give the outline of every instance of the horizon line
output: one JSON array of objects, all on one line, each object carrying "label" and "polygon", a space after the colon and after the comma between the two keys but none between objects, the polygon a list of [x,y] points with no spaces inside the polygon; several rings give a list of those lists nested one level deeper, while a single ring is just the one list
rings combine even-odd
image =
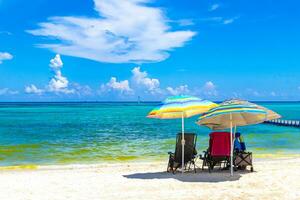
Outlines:
[{"label": "horizon line", "polygon": [[[11,103],[159,103],[163,101],[0,101],[0,104]],[[251,101],[249,102],[254,102],[271,103],[296,103],[300,102],[300,100],[263,100],[257,100],[255,101]],[[224,102],[222,101],[212,101],[218,103]]]}]

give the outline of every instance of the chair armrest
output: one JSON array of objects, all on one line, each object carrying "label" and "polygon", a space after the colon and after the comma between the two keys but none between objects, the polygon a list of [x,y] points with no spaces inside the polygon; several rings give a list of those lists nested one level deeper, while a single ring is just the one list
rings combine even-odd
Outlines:
[{"label": "chair armrest", "polygon": [[208,154],[208,150],[204,151],[203,152],[203,156],[201,153],[199,156],[200,159],[203,160],[207,158]]}]

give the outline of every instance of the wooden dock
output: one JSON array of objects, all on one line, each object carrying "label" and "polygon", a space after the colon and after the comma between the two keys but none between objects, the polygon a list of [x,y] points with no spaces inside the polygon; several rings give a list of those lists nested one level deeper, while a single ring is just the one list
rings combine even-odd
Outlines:
[{"label": "wooden dock", "polygon": [[279,126],[285,126],[296,127],[300,127],[300,121],[298,120],[288,120],[280,119],[277,119],[273,120],[266,121],[263,123],[270,124],[271,124]]}]

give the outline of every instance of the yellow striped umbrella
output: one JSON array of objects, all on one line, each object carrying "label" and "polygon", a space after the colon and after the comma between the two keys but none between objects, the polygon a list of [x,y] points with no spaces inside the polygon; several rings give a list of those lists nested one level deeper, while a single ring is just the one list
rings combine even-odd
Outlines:
[{"label": "yellow striped umbrella", "polygon": [[217,106],[217,104],[207,100],[203,100],[199,98],[191,96],[185,95],[178,95],[180,96],[175,96],[169,97],[164,101],[157,107],[152,110],[148,115],[147,117],[152,118],[166,119],[187,118],[191,117],[198,114],[201,114],[208,111],[210,109]]}]

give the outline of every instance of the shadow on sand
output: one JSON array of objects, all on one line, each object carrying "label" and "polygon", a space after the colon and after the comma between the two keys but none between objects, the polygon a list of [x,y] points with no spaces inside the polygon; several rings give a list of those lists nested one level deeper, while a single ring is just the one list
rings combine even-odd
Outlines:
[{"label": "shadow on sand", "polygon": [[230,176],[229,171],[227,170],[216,170],[211,173],[210,174],[207,170],[201,171],[203,170],[197,170],[197,173],[190,172],[182,174],[180,171],[175,174],[164,172],[155,172],[141,173],[137,173],[126,175],[122,175],[126,178],[133,179],[175,179],[184,182],[208,182],[213,183],[229,181],[235,181],[239,180],[242,174],[246,174],[251,172],[247,171],[236,171],[233,176]]}]

